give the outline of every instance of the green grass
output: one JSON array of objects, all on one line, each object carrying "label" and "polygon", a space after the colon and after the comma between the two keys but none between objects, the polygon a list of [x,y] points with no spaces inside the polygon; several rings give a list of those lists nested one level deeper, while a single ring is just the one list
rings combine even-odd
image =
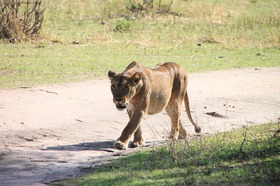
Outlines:
[{"label": "green grass", "polygon": [[232,131],[208,136],[198,137],[192,137],[192,139],[185,142],[173,142],[166,146],[158,147],[148,150],[144,150],[110,162],[97,169],[93,169],[90,173],[78,178],[55,183],[52,185],[206,185],[277,185],[280,180],[279,176],[280,172],[280,153],[279,124],[266,124]]},{"label": "green grass", "polygon": [[[78,1],[65,0],[61,1],[49,1],[45,14],[43,26],[40,37],[37,41],[31,41],[23,43],[10,43],[6,41],[0,41],[0,89],[68,82],[79,81],[94,78],[106,78],[107,71],[111,69],[121,72],[131,61],[135,60],[149,67],[161,62],[168,61],[176,62],[184,66],[188,71],[193,72],[228,69],[229,68],[260,67],[274,67],[280,65],[280,2],[275,0],[255,1],[240,0],[236,1],[207,0],[189,1],[174,1],[169,14],[156,13],[159,1],[155,1],[154,9],[138,13],[128,11],[127,0],[88,1],[90,0]],[[161,0],[162,4],[168,4],[170,0]]]},{"label": "green grass", "polygon": [[135,60],[149,67],[153,66],[160,62],[169,61],[177,62],[190,72],[196,72],[214,70],[219,70],[231,68],[262,67],[268,67],[279,66],[280,52],[278,49],[260,49],[256,48],[250,49],[239,49],[231,50],[209,44],[203,44],[200,46],[194,45],[191,47],[170,48],[166,47],[158,48],[148,48],[140,46],[124,46],[110,45],[109,47],[105,45],[87,45],[83,46],[54,44],[40,44],[36,45],[26,44],[6,44],[1,47],[0,52],[0,75],[0,88],[10,88],[67,82],[79,81],[87,79],[106,78],[107,71],[111,69],[121,72],[131,61]]}]

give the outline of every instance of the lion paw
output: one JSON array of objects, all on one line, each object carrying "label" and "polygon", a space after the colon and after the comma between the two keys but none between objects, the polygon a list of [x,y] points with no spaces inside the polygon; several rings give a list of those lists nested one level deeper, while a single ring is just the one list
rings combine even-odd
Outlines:
[{"label": "lion paw", "polygon": [[172,134],[172,132],[169,136],[169,139],[172,140],[177,140],[178,138],[178,134]]},{"label": "lion paw", "polygon": [[140,147],[141,147],[145,146],[145,142],[144,138],[140,138],[139,140],[135,141],[133,141],[130,145],[131,148]]},{"label": "lion paw", "polygon": [[123,142],[119,140],[118,139],[115,143],[115,147],[118,149],[122,150],[126,150],[128,146],[128,144]]}]

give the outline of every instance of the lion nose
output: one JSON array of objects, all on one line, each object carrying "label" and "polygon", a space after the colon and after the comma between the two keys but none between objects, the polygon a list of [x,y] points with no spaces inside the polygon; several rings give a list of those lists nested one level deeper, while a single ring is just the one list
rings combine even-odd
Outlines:
[{"label": "lion nose", "polygon": [[123,98],[116,98],[115,100],[119,102],[123,100]]}]

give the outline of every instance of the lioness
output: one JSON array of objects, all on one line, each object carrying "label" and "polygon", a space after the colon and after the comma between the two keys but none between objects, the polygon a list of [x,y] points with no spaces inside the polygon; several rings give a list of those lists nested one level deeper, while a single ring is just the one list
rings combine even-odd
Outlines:
[{"label": "lioness", "polygon": [[180,119],[182,103],[184,101],[188,117],[191,122],[194,126],[197,133],[201,132],[201,129],[193,120],[191,116],[187,91],[187,72],[182,67],[175,63],[171,62],[159,64],[152,68],[147,68],[134,61],[121,73],[117,73],[112,71],[107,72],[111,82],[111,90],[113,97],[113,101],[118,109],[127,109],[130,120],[115,143],[115,147],[119,149],[127,149],[129,140],[134,133],[134,139],[131,147],[144,146],[144,137],[143,139],[140,123],[144,115],[147,114],[152,115],[160,112],[165,109],[172,122],[170,138],[173,139],[186,139],[187,133],[182,124]]}]

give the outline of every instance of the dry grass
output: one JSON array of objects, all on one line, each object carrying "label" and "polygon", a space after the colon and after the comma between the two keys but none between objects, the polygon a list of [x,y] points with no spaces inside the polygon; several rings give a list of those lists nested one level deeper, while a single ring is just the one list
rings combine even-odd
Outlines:
[{"label": "dry grass", "polygon": [[[153,47],[169,44],[177,44],[196,43],[205,37],[212,38],[218,43],[226,47],[232,47],[236,48],[243,47],[279,47],[280,34],[280,3],[272,0],[261,1],[249,1],[245,0],[233,1],[199,1],[174,1],[170,9],[169,13],[158,13],[158,1],[154,1],[154,6],[152,10],[139,12],[130,12],[128,8],[127,1],[116,1],[114,0],[101,2],[93,1],[83,1],[79,3],[67,0],[58,2],[49,4],[49,8],[46,13],[46,27],[57,33],[65,40],[78,40],[81,42],[119,43],[124,44],[138,44]],[[124,25],[128,25],[124,31],[120,33],[116,33],[116,28]],[[170,1],[166,0],[161,4],[169,4]]]}]

